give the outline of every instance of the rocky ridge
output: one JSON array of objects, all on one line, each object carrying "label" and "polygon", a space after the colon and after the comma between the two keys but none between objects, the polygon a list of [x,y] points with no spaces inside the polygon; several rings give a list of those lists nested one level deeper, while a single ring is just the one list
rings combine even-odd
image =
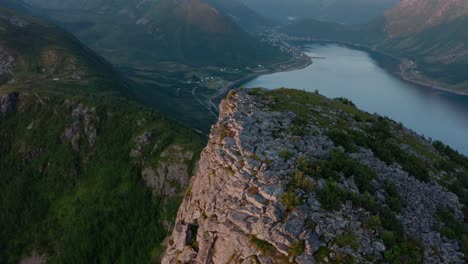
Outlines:
[{"label": "rocky ridge", "polygon": [[[339,124],[343,119],[352,124],[352,129],[361,130],[357,125],[371,126],[371,122],[360,120],[348,112],[330,107],[335,104],[323,98],[325,105],[307,104],[308,116],[300,134],[295,129],[300,116],[292,111],[276,111],[278,100],[266,92],[259,96],[240,91],[231,94],[221,104],[219,121],[213,126],[208,144],[202,153],[198,169],[179,211],[175,227],[162,263],[362,263],[388,262],[410,255],[418,262],[429,263],[463,263],[460,245],[456,240],[447,238],[438,231],[445,225],[437,219],[438,210],[445,207],[452,211],[455,218],[463,221],[462,205],[456,195],[450,192],[437,181],[448,174],[444,171],[428,172],[430,179],[422,180],[408,172],[405,165],[383,162],[369,148],[357,146],[350,152],[330,137],[331,127],[323,125],[320,121],[325,117],[328,124]],[[333,162],[346,164],[341,171],[326,171],[327,166]],[[429,142],[417,136],[417,142],[426,145],[432,155],[439,155]],[[406,135],[413,133],[402,128],[400,132]],[[353,168],[351,173],[347,173],[346,166]],[[346,198],[335,197],[338,193]],[[400,253],[405,250],[411,253]]]}]

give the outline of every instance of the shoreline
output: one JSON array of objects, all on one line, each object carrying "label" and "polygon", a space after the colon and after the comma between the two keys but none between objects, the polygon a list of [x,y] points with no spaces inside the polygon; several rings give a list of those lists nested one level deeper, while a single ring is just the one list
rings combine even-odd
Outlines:
[{"label": "shoreline", "polygon": [[[304,69],[312,64],[313,62],[311,57],[307,56],[307,60],[304,60],[300,65],[296,65],[293,67],[282,69],[273,70],[265,72],[259,73],[252,73],[242,78],[237,80],[222,88],[214,95],[209,99],[211,107],[212,107],[219,112],[219,107],[217,106],[220,102],[231,90],[236,89],[248,82],[258,77],[282,72],[287,72]],[[276,65],[281,65],[292,61],[292,60],[282,63]],[[297,63],[300,61],[296,59]]]},{"label": "shoreline", "polygon": [[[399,58],[390,54],[362,44],[343,41],[321,40],[299,41],[296,40],[296,42],[311,44],[337,44],[359,49],[377,54],[381,56],[385,56],[394,60],[398,61],[398,65],[393,65],[399,70],[395,71],[390,71],[388,72],[401,80],[408,83],[425,88],[462,96],[468,96],[468,92],[463,92],[440,86],[427,83],[410,77],[405,75],[405,71],[402,69],[402,65],[404,58]],[[227,95],[229,91],[240,87],[244,84],[258,77],[283,72],[287,72],[304,69],[313,63],[313,57],[307,56],[307,61],[298,66],[291,67],[284,69],[280,69],[259,73],[252,73],[244,77],[233,82],[221,89],[209,99],[210,104],[218,113],[219,111],[217,104]],[[277,64],[279,65],[287,63],[292,61]]]},{"label": "shoreline", "polygon": [[468,96],[468,92],[464,92],[451,89],[440,86],[432,85],[427,83],[423,81],[419,81],[410,77],[405,76],[405,75],[402,69],[396,75],[402,80],[411,83],[411,84],[421,86],[427,89],[427,88],[440,91],[458,95],[463,96]]},{"label": "shoreline", "polygon": [[319,39],[306,41],[302,40],[294,40],[299,43],[320,44],[337,44],[351,47],[352,48],[357,48],[363,50],[367,52],[372,52],[382,56],[386,56],[395,60],[399,61],[398,69],[398,73],[392,72],[390,73],[402,80],[412,84],[435,90],[437,90],[453,94],[464,96],[468,96],[468,92],[464,92],[460,91],[437,85],[435,85],[406,76],[405,75],[403,70],[401,66],[405,58],[400,58],[388,53],[379,50],[366,45],[351,42],[343,41],[338,41]]}]

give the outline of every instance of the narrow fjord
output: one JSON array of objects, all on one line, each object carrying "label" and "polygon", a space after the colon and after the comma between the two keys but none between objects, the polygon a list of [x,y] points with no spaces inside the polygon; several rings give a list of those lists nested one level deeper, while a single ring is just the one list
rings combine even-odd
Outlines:
[{"label": "narrow fjord", "polygon": [[343,97],[349,98],[360,108],[371,113],[376,113],[387,116],[424,135],[438,140],[442,140],[463,153],[468,155],[468,142],[466,135],[468,128],[468,96],[445,91],[404,81],[396,73],[382,65],[379,54],[371,53],[353,48],[334,44],[306,45],[305,51],[314,58],[313,64],[302,70],[279,73],[262,76],[245,84],[246,87],[264,87],[272,89],[283,87],[301,89],[312,92],[317,90],[322,94],[330,98]]}]

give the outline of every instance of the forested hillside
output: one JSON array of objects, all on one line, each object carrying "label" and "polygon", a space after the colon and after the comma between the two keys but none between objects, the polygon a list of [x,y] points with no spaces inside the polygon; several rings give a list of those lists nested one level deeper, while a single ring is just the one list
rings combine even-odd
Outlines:
[{"label": "forested hillside", "polygon": [[204,140],[201,136],[171,120],[130,100],[128,84],[108,63],[84,46],[70,34],[44,20],[5,9],[0,9],[0,121],[0,208],[0,263],[17,263],[21,260],[46,260],[53,263],[114,262],[142,263],[157,262],[162,252],[162,242],[172,224],[177,209]]}]

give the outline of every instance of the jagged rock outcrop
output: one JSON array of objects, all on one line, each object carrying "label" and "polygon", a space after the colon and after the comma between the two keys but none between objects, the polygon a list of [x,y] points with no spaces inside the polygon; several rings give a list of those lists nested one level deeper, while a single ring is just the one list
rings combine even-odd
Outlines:
[{"label": "jagged rock outcrop", "polygon": [[147,132],[149,131],[143,133],[135,139],[135,144],[130,153],[130,157],[142,167],[142,177],[148,187],[152,189],[154,193],[161,196],[174,198],[180,195],[180,190],[188,186],[191,172],[189,166],[194,156],[193,150],[189,150],[180,145],[172,145],[164,149],[161,153],[157,163],[148,160],[144,157],[150,156],[152,152],[162,147],[154,132]]},{"label": "jagged rock outcrop", "polygon": [[14,64],[15,60],[13,56],[12,56],[8,53],[1,47],[0,48],[0,77],[4,76],[5,75],[11,75],[13,72],[14,68]]},{"label": "jagged rock outcrop", "polygon": [[[250,95],[245,92],[232,93],[221,103],[219,120],[212,128],[208,144],[202,153],[197,173],[192,179],[191,186],[179,210],[177,220],[162,263],[344,263],[373,263],[399,257],[393,241],[403,241],[399,248],[416,248],[417,259],[424,263],[463,263],[459,244],[441,235],[438,230],[443,226],[436,216],[438,208],[450,208],[457,219],[463,219],[462,208],[457,196],[434,181],[440,176],[433,173],[430,181],[421,181],[403,169],[400,164],[383,162],[368,148],[358,147],[351,154],[329,138],[330,128],[320,123],[321,118],[327,118],[327,124],[338,124],[341,119],[356,125],[355,130],[359,129],[353,115],[340,110],[332,110],[322,106],[304,105],[310,112],[308,121],[302,126],[304,133],[296,133],[298,115],[289,111],[272,111],[273,98]],[[325,162],[341,162],[333,156],[338,156],[345,161],[341,163],[342,171],[329,171]],[[303,169],[311,164],[321,164],[311,169]],[[369,122],[359,122],[364,126],[371,126]],[[405,239],[393,238],[398,233]]]},{"label": "jagged rock outcrop", "polygon": [[0,116],[5,115],[12,112],[16,109],[18,101],[19,95],[17,92],[14,92],[0,97]]},{"label": "jagged rock outcrop", "polygon": [[90,148],[92,148],[95,146],[97,138],[97,132],[96,125],[99,121],[99,118],[96,114],[96,108],[89,108],[82,104],[77,104],[79,105],[74,106],[71,115],[72,119],[72,123],[65,129],[61,137],[62,142],[71,142],[73,149],[78,152],[80,149],[80,142],[83,136],[87,137],[87,142]]},{"label": "jagged rock outcrop", "polygon": [[161,152],[160,157],[157,164],[152,164],[147,161],[142,161],[142,177],[148,187],[152,189],[157,195],[174,198],[180,195],[180,190],[188,186],[191,172],[189,166],[194,156],[193,151],[185,149],[183,146],[175,145],[167,148]]}]

